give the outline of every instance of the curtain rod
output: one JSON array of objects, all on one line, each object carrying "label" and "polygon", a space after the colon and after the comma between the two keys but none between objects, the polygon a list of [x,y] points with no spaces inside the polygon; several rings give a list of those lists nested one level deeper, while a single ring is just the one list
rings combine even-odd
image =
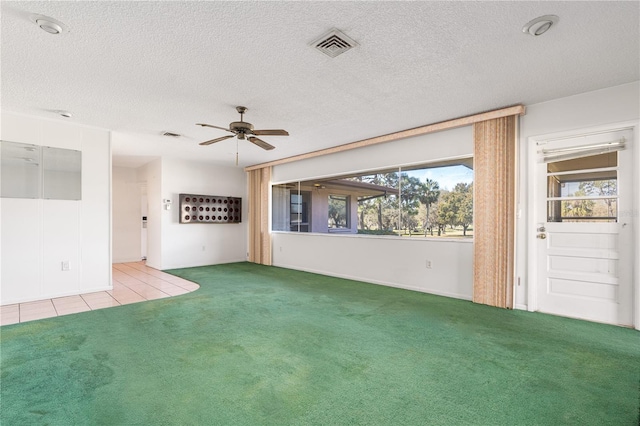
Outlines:
[{"label": "curtain rod", "polygon": [[525,105],[516,105],[513,106],[472,115],[401,131],[332,147],[297,155],[268,162],[245,167],[245,172],[272,166],[279,165],[316,157],[350,150],[354,149],[398,140],[455,128],[473,124],[479,122],[508,116],[525,114]]}]

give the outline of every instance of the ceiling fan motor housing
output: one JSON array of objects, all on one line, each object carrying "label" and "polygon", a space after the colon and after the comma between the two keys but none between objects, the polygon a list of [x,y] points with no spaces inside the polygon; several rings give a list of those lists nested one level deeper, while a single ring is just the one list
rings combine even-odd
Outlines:
[{"label": "ceiling fan motor housing", "polygon": [[251,123],[240,121],[238,122],[234,122],[230,123],[229,128],[231,131],[237,134],[239,139],[245,139],[245,134],[249,133],[250,134],[254,127]]}]

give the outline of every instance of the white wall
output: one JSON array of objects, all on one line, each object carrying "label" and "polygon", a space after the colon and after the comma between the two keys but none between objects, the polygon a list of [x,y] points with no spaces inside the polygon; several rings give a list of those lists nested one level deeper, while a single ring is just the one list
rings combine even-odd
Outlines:
[{"label": "white wall", "polygon": [[[632,83],[527,106],[526,115],[520,118],[518,208],[521,213],[517,221],[517,244],[516,275],[520,283],[515,289],[515,307],[527,310],[527,297],[528,287],[527,276],[529,268],[527,250],[529,239],[535,235],[533,230],[528,228],[529,212],[528,200],[529,176],[528,142],[531,137],[563,132],[574,131],[605,125],[638,120],[640,116],[640,83]],[[636,205],[634,216],[636,237],[636,245],[640,240],[640,233],[638,219],[638,204],[640,200],[640,180],[637,165],[634,178]],[[640,265],[639,251],[636,247],[635,260],[635,288],[638,288]],[[640,165],[640,148],[637,143],[634,150],[635,164]],[[640,309],[636,308],[636,325],[640,324],[640,319],[637,315]],[[635,297],[640,300],[640,296],[637,292]]]},{"label": "white wall", "polygon": [[473,153],[472,126],[460,128],[429,134],[344,152],[299,161],[275,166],[272,172],[272,183],[283,183],[301,180],[309,180],[313,178],[328,177],[356,172],[374,170],[387,167],[407,166],[431,161],[468,156]]},{"label": "white wall", "polygon": [[140,261],[142,257],[141,236],[142,219],[141,196],[141,182],[139,182],[137,169],[124,167],[113,167],[112,174],[112,238],[113,250],[112,257],[114,263],[132,262]]},{"label": "white wall", "polygon": [[[348,234],[340,235],[329,234],[285,233],[272,233],[273,256],[273,265],[293,269],[396,287],[468,300],[472,298],[473,272],[473,244],[471,240],[437,240],[433,238],[412,238],[380,237]],[[425,267],[428,259],[431,263],[431,269]]]},{"label": "white wall", "polygon": [[[149,205],[148,223],[149,249],[147,264],[157,269],[166,269],[245,261],[247,257],[247,177],[242,168],[236,167],[216,166],[205,163],[163,158],[147,164],[144,174],[147,185]],[[205,224],[201,223],[179,224],[179,197],[180,193],[241,197],[243,201],[242,208],[242,223],[234,224]],[[164,210],[164,199],[172,199],[171,210]]]},{"label": "white wall", "polygon": [[[352,235],[272,233],[273,264],[277,266],[358,280],[470,300],[472,296],[473,274],[473,241],[452,240],[429,238],[383,237]],[[473,153],[472,127],[468,126],[346,152],[275,166],[272,175],[274,183],[281,183],[376,169],[388,167],[405,166],[452,158],[467,157]],[[427,260],[431,261],[431,270],[426,267]]]},{"label": "white wall", "polygon": [[[0,231],[1,235],[0,254],[0,304],[6,304],[111,289],[110,190],[110,133],[106,130],[80,126],[60,120],[51,120],[2,111],[2,126],[0,136],[2,140],[82,151],[82,201],[0,198]],[[70,261],[70,271],[62,271],[61,261]]]}]

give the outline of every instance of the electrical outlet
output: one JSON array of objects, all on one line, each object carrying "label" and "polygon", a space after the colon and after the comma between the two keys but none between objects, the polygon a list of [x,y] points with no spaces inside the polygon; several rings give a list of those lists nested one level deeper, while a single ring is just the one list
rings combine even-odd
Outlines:
[{"label": "electrical outlet", "polygon": [[66,260],[68,261],[62,261],[61,263],[61,267],[62,271],[69,271],[70,269],[70,261]]},{"label": "electrical outlet", "polygon": [[431,260],[427,259],[426,262],[426,268],[428,269],[432,269],[432,264]]}]

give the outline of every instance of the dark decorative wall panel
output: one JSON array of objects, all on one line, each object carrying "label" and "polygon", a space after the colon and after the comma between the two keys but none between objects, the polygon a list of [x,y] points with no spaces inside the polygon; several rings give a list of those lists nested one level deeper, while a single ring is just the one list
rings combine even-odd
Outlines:
[{"label": "dark decorative wall panel", "polygon": [[179,194],[180,214],[180,223],[240,223],[242,216],[242,202],[241,198],[235,197],[208,195],[186,194]]}]

